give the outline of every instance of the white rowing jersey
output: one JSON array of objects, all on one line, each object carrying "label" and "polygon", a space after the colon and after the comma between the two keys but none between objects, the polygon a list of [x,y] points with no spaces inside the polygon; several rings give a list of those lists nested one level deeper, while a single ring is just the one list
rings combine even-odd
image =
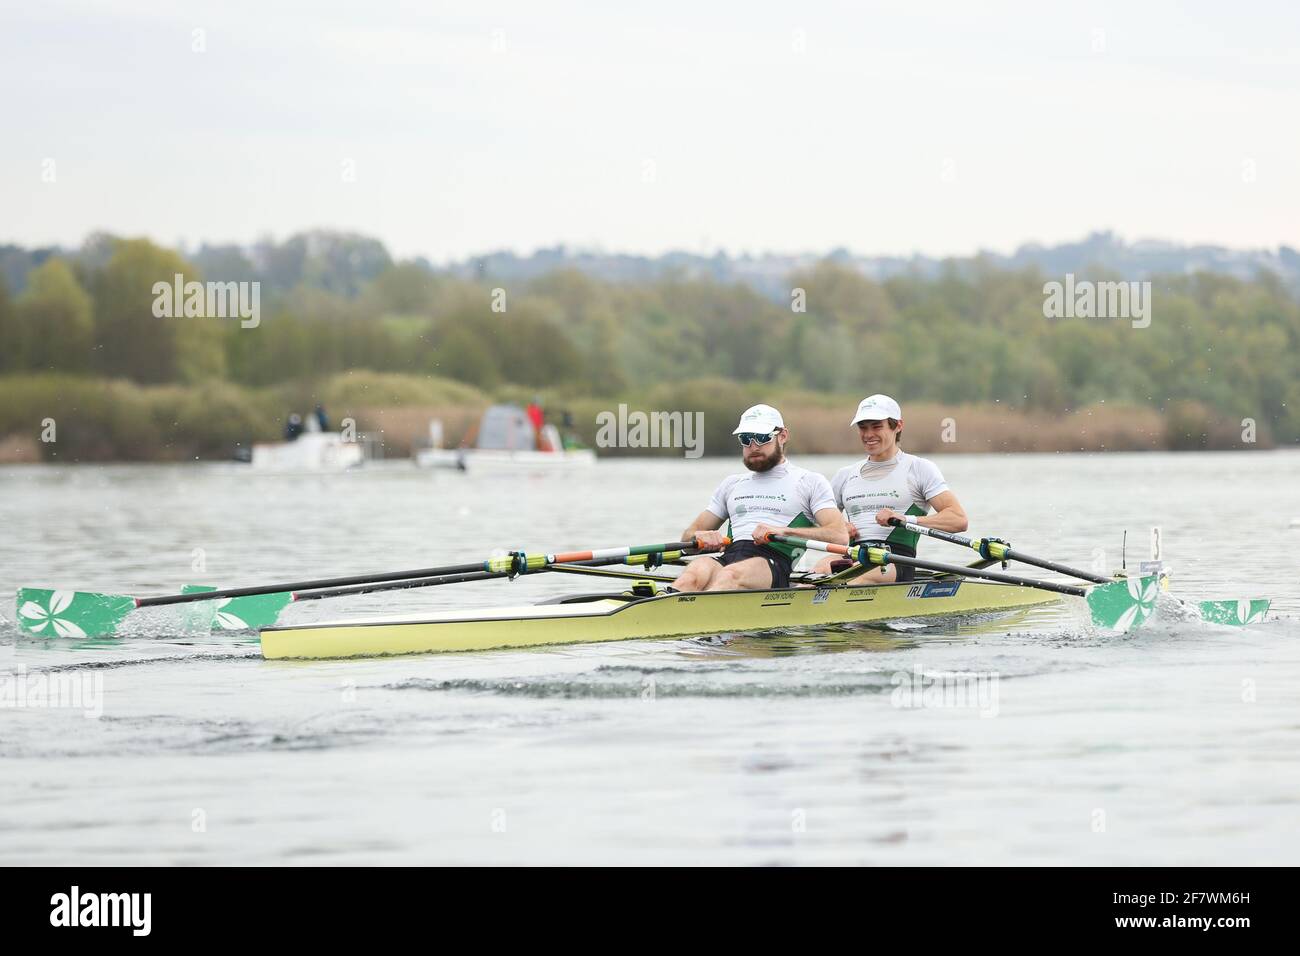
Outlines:
[{"label": "white rowing jersey", "polygon": [[[784,461],[765,472],[746,472],[728,476],[716,489],[707,507],[708,512],[728,521],[726,534],[734,541],[753,541],[752,533],[760,523],[776,527],[815,527],[817,511],[836,508],[836,500],[830,485],[824,476]],[[769,546],[797,560],[805,549],[773,542]]]},{"label": "white rowing jersey", "polygon": [[831,483],[836,505],[845,512],[847,518],[857,529],[856,541],[899,543],[915,549],[919,535],[901,528],[880,526],[875,519],[876,513],[885,507],[903,515],[920,516],[930,513],[929,502],[949,488],[937,466],[929,460],[911,455],[899,449],[893,458],[880,462],[864,459],[841,469],[836,473]]}]

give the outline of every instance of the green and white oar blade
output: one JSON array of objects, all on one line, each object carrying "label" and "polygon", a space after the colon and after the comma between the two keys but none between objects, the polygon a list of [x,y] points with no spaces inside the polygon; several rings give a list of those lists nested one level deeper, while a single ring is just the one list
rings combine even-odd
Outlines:
[{"label": "green and white oar blade", "polygon": [[114,634],[117,625],[136,607],[135,599],[129,596],[37,588],[19,588],[16,601],[17,621],[21,629],[30,634],[47,637],[61,637],[82,638]]},{"label": "green and white oar blade", "polygon": [[1117,580],[1108,584],[1098,585],[1089,591],[1086,600],[1094,624],[1108,630],[1124,633],[1140,626],[1154,612],[1160,592],[1160,584],[1158,574]]},{"label": "green and white oar blade", "polygon": [[1199,602],[1198,606],[1202,619],[1207,622],[1226,625],[1243,626],[1264,620],[1271,603],[1269,599],[1244,599],[1240,600],[1206,601]]},{"label": "green and white oar blade", "polygon": [[[187,625],[196,629],[255,630],[275,623],[280,613],[293,599],[290,592],[273,593],[221,599],[215,602],[201,602],[189,606],[194,612],[187,620]],[[197,585],[187,585],[181,590],[184,594],[215,590],[213,586]]]}]

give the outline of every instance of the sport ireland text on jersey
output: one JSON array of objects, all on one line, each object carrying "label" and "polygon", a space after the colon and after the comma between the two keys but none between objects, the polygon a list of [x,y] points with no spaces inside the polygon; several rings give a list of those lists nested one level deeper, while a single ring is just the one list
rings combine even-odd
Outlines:
[{"label": "sport ireland text on jersey", "polygon": [[[760,523],[776,527],[815,527],[817,511],[836,507],[836,499],[828,481],[820,474],[784,462],[765,472],[747,472],[728,476],[715,491],[706,510],[719,518],[728,520],[728,535],[733,541],[752,540],[753,531]],[[769,545],[797,559],[804,549],[783,545]]]}]

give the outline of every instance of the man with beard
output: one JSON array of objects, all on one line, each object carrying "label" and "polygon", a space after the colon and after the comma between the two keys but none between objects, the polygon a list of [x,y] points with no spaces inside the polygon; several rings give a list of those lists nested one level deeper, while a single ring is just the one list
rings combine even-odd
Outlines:
[{"label": "man with beard", "polygon": [[[742,447],[742,460],[748,472],[731,475],[717,487],[708,506],[682,534],[682,540],[697,539],[702,546],[719,546],[725,536],[732,540],[720,556],[696,558],[674,582],[677,591],[759,589],[787,587],[793,564],[805,549],[768,542],[769,534],[789,535],[847,545],[847,529],[826,478],[787,462],[784,453],[789,434],[777,409],[760,403],[746,410],[734,432]],[[727,521],[726,532],[718,530]]]}]

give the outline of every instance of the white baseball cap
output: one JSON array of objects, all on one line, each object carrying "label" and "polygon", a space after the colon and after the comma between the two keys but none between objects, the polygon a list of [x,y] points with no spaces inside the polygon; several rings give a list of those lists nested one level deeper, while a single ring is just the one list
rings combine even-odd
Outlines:
[{"label": "white baseball cap", "polygon": [[742,415],[733,435],[747,433],[769,434],[777,429],[785,427],[781,413],[772,406],[764,404],[757,404],[747,409]]},{"label": "white baseball cap", "polygon": [[902,416],[900,407],[896,401],[887,395],[875,394],[863,399],[857,409],[855,416],[850,424],[855,426],[860,422],[866,420],[884,420],[888,419],[901,420]]}]

